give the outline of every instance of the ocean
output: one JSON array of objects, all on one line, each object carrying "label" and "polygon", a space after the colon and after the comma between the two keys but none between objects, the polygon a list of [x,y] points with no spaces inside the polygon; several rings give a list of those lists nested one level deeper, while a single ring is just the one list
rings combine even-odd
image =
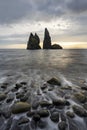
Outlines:
[{"label": "ocean", "polygon": [[[0,52],[0,130],[36,130],[58,130],[62,129],[67,130],[87,130],[87,50],[85,49],[79,49],[47,50],[35,50],[13,49],[1,49]],[[49,83],[50,80],[57,80],[52,82],[53,84]]]},{"label": "ocean", "polygon": [[61,77],[63,77],[68,80],[74,82],[82,80],[86,80],[87,78],[87,50],[85,49],[79,49],[61,50],[33,50],[35,51],[29,50],[14,50],[8,49],[10,50],[0,50],[0,81],[1,83],[3,78],[4,79],[8,78],[8,75],[14,75],[14,80],[16,76],[19,75],[19,78],[23,76],[24,75],[29,77],[35,80],[44,80],[48,77],[52,77],[61,75]]}]

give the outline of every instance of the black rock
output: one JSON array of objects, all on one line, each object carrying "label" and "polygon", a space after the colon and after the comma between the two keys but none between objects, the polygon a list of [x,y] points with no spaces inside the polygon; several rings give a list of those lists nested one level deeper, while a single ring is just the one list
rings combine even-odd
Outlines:
[{"label": "black rock", "polygon": [[60,87],[61,83],[60,79],[55,78],[52,78],[46,82],[52,85],[59,85]]},{"label": "black rock", "polygon": [[18,122],[18,125],[21,125],[29,122],[29,119],[25,117],[21,117]]},{"label": "black rock", "polygon": [[66,130],[67,125],[66,122],[62,121],[61,122],[60,121],[58,125],[59,129],[60,130]]},{"label": "black rock", "polygon": [[51,49],[51,38],[49,32],[47,28],[45,28],[44,38],[43,45],[43,49]]},{"label": "black rock", "polygon": [[57,112],[53,112],[50,117],[50,119],[54,122],[58,122],[59,120],[59,113]]},{"label": "black rock", "polygon": [[39,117],[48,117],[49,115],[49,111],[45,109],[41,109],[43,110],[39,110],[37,113],[41,116]]},{"label": "black rock", "polygon": [[39,46],[40,41],[39,37],[35,32],[35,34],[34,36],[31,32],[28,42],[27,47],[27,49],[33,50],[37,49],[41,49],[40,44]]},{"label": "black rock", "polygon": [[33,120],[36,122],[40,121],[40,115],[39,114],[35,114],[33,117]]},{"label": "black rock", "polygon": [[51,49],[64,49],[60,46],[61,45],[55,44],[51,46]]}]

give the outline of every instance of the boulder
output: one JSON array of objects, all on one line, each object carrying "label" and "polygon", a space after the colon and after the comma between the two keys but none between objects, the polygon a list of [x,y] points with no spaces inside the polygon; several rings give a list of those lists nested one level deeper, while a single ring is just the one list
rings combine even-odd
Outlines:
[{"label": "boulder", "polygon": [[51,46],[51,49],[63,49],[59,44],[55,44]]},{"label": "boulder", "polygon": [[58,125],[59,129],[60,130],[66,130],[67,125],[66,122],[62,121],[61,122],[60,121]]},{"label": "boulder", "polygon": [[81,117],[87,117],[87,115],[86,110],[82,107],[75,105],[72,106],[72,107],[75,113],[76,114]]},{"label": "boulder", "polygon": [[18,102],[14,104],[12,108],[12,113],[15,114],[22,113],[30,110],[31,109],[31,105],[29,103],[25,102]]},{"label": "boulder", "polygon": [[68,117],[72,118],[76,117],[75,116],[74,112],[68,111],[67,110],[66,114]]},{"label": "boulder", "polygon": [[49,32],[47,28],[45,28],[44,38],[43,45],[43,49],[51,49],[51,38]]},{"label": "boulder", "polygon": [[29,119],[25,117],[21,117],[18,121],[18,125],[21,125],[29,122]]},{"label": "boulder", "polygon": [[7,94],[1,93],[0,94],[0,101],[5,100],[7,96],[5,95]]},{"label": "boulder", "polygon": [[43,110],[40,110],[37,112],[39,116],[40,114],[40,117],[48,117],[49,115],[49,111],[45,109],[41,109]]},{"label": "boulder", "polygon": [[34,36],[31,32],[27,45],[27,49],[33,50],[37,49],[41,49],[40,44],[39,46],[40,41],[39,37],[35,32],[35,34]]},{"label": "boulder", "polygon": [[52,78],[46,82],[52,85],[59,85],[60,87],[61,83],[60,79],[55,78]]},{"label": "boulder", "polygon": [[53,112],[50,117],[50,119],[54,122],[58,122],[59,120],[59,113],[57,112]]},{"label": "boulder", "polygon": [[86,96],[84,95],[80,92],[79,92],[75,94],[74,93],[75,98],[81,103],[85,103],[86,101]]}]

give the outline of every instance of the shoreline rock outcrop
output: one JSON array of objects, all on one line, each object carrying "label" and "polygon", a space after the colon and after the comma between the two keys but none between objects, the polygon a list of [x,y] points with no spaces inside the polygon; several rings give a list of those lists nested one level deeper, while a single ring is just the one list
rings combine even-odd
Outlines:
[{"label": "shoreline rock outcrop", "polygon": [[40,45],[38,44],[40,44],[40,40],[39,36],[35,33],[35,35],[34,35],[31,33],[29,37],[28,44],[27,45],[27,49],[33,50],[37,49],[41,49]]},{"label": "shoreline rock outcrop", "polygon": [[[44,36],[43,45],[43,49],[63,49],[62,46],[61,46],[58,44],[53,44],[52,46],[51,38],[50,34],[47,28],[45,28]],[[29,38],[27,45],[27,50],[32,50],[41,49],[40,44],[40,40],[39,36],[35,33],[35,34],[34,36],[31,32]]]},{"label": "shoreline rock outcrop", "polygon": [[43,49],[51,49],[51,38],[49,32],[47,28],[45,28],[44,37],[43,45]]}]

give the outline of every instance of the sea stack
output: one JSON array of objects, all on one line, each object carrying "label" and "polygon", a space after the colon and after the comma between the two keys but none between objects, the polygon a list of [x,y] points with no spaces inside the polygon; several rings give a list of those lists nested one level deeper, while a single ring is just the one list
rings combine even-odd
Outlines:
[{"label": "sea stack", "polygon": [[27,48],[28,50],[32,50],[41,49],[40,45],[38,44],[40,44],[40,40],[39,36],[35,33],[35,35],[34,35],[31,33],[29,37],[28,43],[27,44]]},{"label": "sea stack", "polygon": [[49,32],[47,28],[45,28],[44,38],[43,45],[43,49],[51,49],[51,38]]}]

